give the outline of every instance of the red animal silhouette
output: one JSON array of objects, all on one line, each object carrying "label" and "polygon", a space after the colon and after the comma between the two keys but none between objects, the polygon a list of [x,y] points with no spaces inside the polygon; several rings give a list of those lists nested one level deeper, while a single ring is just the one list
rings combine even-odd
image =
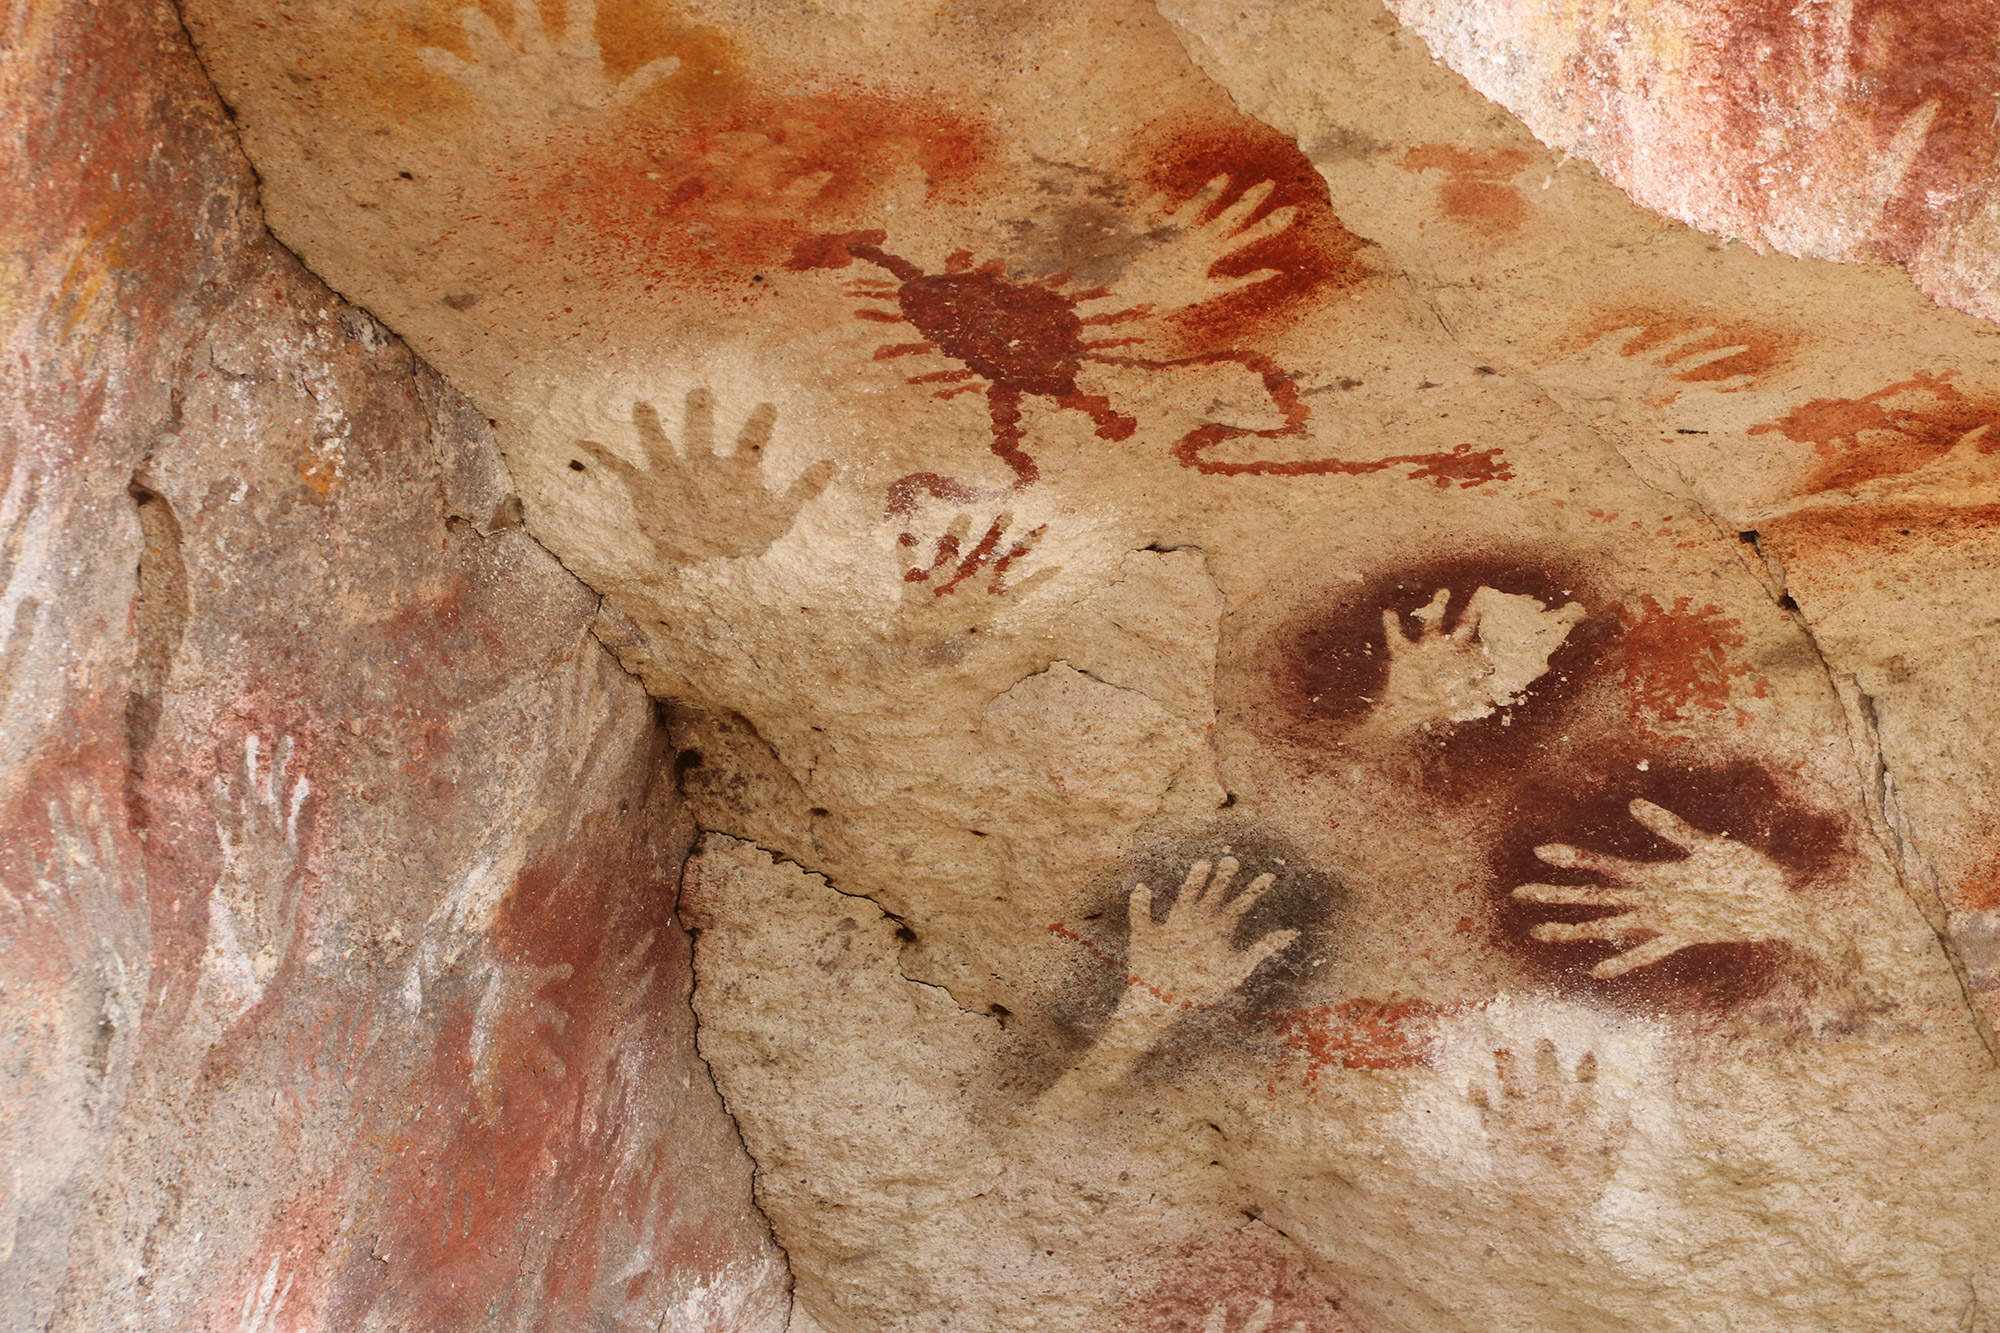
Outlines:
[{"label": "red animal silhouette", "polygon": [[859,308],[857,319],[911,325],[925,340],[884,345],[875,352],[876,360],[939,353],[959,367],[910,376],[907,383],[948,385],[933,396],[944,398],[984,387],[991,423],[991,451],[1008,465],[1016,480],[1006,491],[981,491],[934,472],[911,473],[890,487],[887,514],[908,517],[924,494],[959,504],[991,500],[1037,482],[1039,465],[1023,447],[1022,401],[1034,395],[1089,416],[1098,437],[1116,443],[1134,435],[1137,419],[1116,409],[1106,396],[1083,393],[1076,381],[1086,362],[1156,371],[1233,362],[1257,375],[1284,424],[1261,429],[1207,422],[1184,435],[1169,451],[1181,465],[1209,475],[1359,475],[1411,464],[1411,477],[1469,486],[1512,476],[1499,450],[1459,446],[1451,452],[1405,455],[1361,461],[1339,459],[1223,462],[1203,455],[1228,440],[1249,437],[1271,439],[1306,435],[1310,411],[1291,375],[1263,353],[1230,347],[1165,360],[1110,352],[1145,341],[1141,338],[1091,338],[1086,330],[1144,319],[1151,311],[1144,305],[1084,316],[1077,307],[1113,294],[1109,287],[1067,290],[1068,274],[1035,281],[1010,278],[998,259],[974,266],[971,251],[957,251],[936,274],[883,248],[887,232],[876,230],[815,237],[799,244],[787,266],[793,271],[844,269],[859,260],[883,270],[895,281],[863,279],[849,287],[860,298],[894,305],[895,309]]},{"label": "red animal silhouette", "polygon": [[949,256],[944,274],[926,274],[917,264],[881,249],[886,233],[876,231],[820,238],[800,246],[789,266],[794,269],[843,268],[858,259],[885,269],[898,283],[862,283],[851,289],[864,298],[895,302],[898,313],[863,308],[856,317],[877,322],[908,322],[928,339],[878,348],[876,359],[940,352],[963,367],[910,377],[909,383],[954,384],[935,395],[946,398],[980,387],[964,381],[984,380],[993,433],[992,450],[1014,470],[1017,490],[1039,479],[1037,463],[1022,450],[1021,401],[1037,395],[1089,415],[1100,438],[1119,442],[1133,435],[1137,420],[1114,409],[1105,396],[1081,393],[1075,379],[1085,360],[1109,361],[1102,349],[1134,343],[1136,339],[1088,339],[1085,328],[1118,323],[1135,317],[1129,310],[1085,317],[1077,312],[1077,304],[1109,294],[1104,287],[1065,293],[1067,274],[1042,281],[1010,280],[998,260],[974,267],[968,250]]}]

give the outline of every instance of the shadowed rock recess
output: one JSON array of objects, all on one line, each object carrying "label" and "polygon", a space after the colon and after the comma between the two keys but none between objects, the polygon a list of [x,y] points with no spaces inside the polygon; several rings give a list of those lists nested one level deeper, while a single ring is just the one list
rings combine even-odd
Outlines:
[{"label": "shadowed rock recess", "polygon": [[681,1330],[687,1333],[2000,1333],[2000,326],[1996,12],[1964,1],[1587,0],[29,0],[0,17],[0,1328],[28,1330]]}]

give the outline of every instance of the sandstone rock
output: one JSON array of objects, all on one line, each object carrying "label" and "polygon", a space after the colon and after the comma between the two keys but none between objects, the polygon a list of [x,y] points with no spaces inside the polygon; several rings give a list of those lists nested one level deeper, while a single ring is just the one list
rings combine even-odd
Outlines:
[{"label": "sandstone rock", "polygon": [[750,1169],[693,1046],[687,947],[672,910],[690,827],[659,761],[650,701],[587,632],[597,600],[507,516],[511,485],[479,415],[367,312],[343,302],[263,235],[248,172],[169,6],[42,6],[8,52],[10,155],[4,209],[19,245],[9,277],[4,529],[5,766],[0,766],[0,1006],[7,1036],[0,1142],[0,1322],[11,1328],[602,1327],[777,1329],[786,1320],[789,1279],[748,1196]]},{"label": "sandstone rock", "polygon": [[[244,1274],[217,1299],[355,1323],[676,1319],[690,1327],[1399,1331],[1989,1328],[1999,1109],[1993,733],[1977,704],[1992,680],[1993,328],[1912,288],[1885,236],[1977,238],[1849,182],[1898,131],[1812,136],[1866,81],[1799,109],[1795,139],[1717,154],[1721,177],[1833,164],[1729,203],[1810,261],[1760,252],[1667,221],[1611,151],[1572,160],[1451,72],[1513,10],[1369,3],[981,5],[332,0],[305,8],[187,0],[187,23],[255,165],[274,231],[348,306],[246,235],[212,294],[176,421],[141,473],[137,629],[111,626],[131,581],[91,594],[112,697],[149,721],[134,784],[154,898],[188,884],[187,926],[144,921],[175,1015],[144,1057],[111,1054],[121,1107],[80,1274],[151,1272],[186,1312],[197,1272]],[[256,1198],[323,1197],[330,1258],[273,1269],[272,1209],[222,1203],[236,1145],[298,1162]],[[336,1033],[377,1032],[360,1085],[257,1118],[235,1092]],[[89,1046],[77,1013],[151,993],[105,961],[36,977],[46,1048]],[[291,926],[242,867],[259,836],[298,860],[314,911]],[[692,1013],[797,1298],[744,1195],[749,1169],[692,1057],[678,920],[694,931]],[[1606,140],[1681,160],[1711,101],[1674,94],[1654,129]],[[106,798],[36,844],[131,838]],[[527,1203],[438,1231],[439,1209],[488,1185]],[[125,1292],[108,1278],[64,1297],[85,1323]],[[1521,49],[1590,52],[1601,30],[1570,25]],[[117,709],[102,726],[107,793],[127,770]],[[1635,105],[1615,79],[1561,111]],[[1668,35],[1692,20],[1664,9],[1621,22]],[[78,1104],[78,1076],[35,1106]]]},{"label": "sandstone rock", "polygon": [[1389,7],[1472,85],[1516,113],[1543,143],[1593,162],[1640,203],[1705,230],[1803,257],[1901,262],[1924,291],[1947,305],[1991,318],[2000,311],[1990,291],[2000,224],[1991,174],[1997,135],[1989,110],[1996,17],[1988,6],[1939,0],[1781,7],[1741,0],[1711,5],[1604,4],[1549,6],[1494,0],[1474,4],[1393,0]]}]

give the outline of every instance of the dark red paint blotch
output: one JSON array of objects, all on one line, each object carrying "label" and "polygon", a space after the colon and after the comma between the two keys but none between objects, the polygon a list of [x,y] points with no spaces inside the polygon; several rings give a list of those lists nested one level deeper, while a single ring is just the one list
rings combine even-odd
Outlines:
[{"label": "dark red paint blotch", "polygon": [[1519,703],[1480,720],[1437,725],[1414,739],[1425,778],[1440,783],[1487,782],[1545,758],[1558,730],[1571,719],[1585,676],[1605,665],[1619,632],[1618,618],[1586,574],[1566,557],[1530,552],[1487,551],[1446,557],[1376,574],[1360,582],[1335,586],[1280,631],[1282,637],[1265,645],[1264,655],[1276,664],[1256,729],[1266,738],[1304,756],[1351,762],[1348,737],[1382,695],[1389,669],[1382,610],[1395,609],[1406,636],[1420,627],[1411,615],[1443,587],[1452,593],[1444,630],[1455,628],[1472,594],[1482,585],[1503,593],[1532,596],[1552,611],[1574,600],[1587,612],[1549,659],[1549,671],[1529,686]]},{"label": "dark red paint blotch", "polygon": [[1768,994],[1799,961],[1787,946],[1774,943],[1698,945],[1684,949],[1657,963],[1605,981],[1589,976],[1590,968],[1639,941],[1546,943],[1529,937],[1531,928],[1545,922],[1577,922],[1616,914],[1616,910],[1522,902],[1510,896],[1516,886],[1527,883],[1603,884],[1604,876],[1552,866],[1535,855],[1535,847],[1558,842],[1633,861],[1662,862],[1684,859],[1685,853],[1632,819],[1629,802],[1641,798],[1667,809],[1700,831],[1725,835],[1767,854],[1784,868],[1793,892],[1819,894],[1832,890],[1856,853],[1845,819],[1810,802],[1755,760],[1666,759],[1637,747],[1609,743],[1573,754],[1571,765],[1526,775],[1507,792],[1493,825],[1496,836],[1487,856],[1496,925],[1495,941],[1561,991],[1626,1007],[1680,1011],[1732,1009]]}]

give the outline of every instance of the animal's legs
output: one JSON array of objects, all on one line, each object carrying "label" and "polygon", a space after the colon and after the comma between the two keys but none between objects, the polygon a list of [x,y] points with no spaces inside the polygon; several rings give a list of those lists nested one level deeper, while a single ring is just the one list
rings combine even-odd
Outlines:
[{"label": "animal's legs", "polygon": [[994,384],[988,387],[987,395],[993,431],[992,451],[1007,463],[1017,476],[1014,489],[1020,490],[1036,482],[1039,477],[1038,465],[1020,447],[1024,434],[1021,424],[1020,391],[1001,384]]},{"label": "animal's legs", "polygon": [[1107,396],[1072,393],[1057,400],[1058,407],[1085,412],[1095,424],[1097,437],[1112,441],[1121,441],[1129,438],[1136,429],[1136,419],[1112,409]]}]

